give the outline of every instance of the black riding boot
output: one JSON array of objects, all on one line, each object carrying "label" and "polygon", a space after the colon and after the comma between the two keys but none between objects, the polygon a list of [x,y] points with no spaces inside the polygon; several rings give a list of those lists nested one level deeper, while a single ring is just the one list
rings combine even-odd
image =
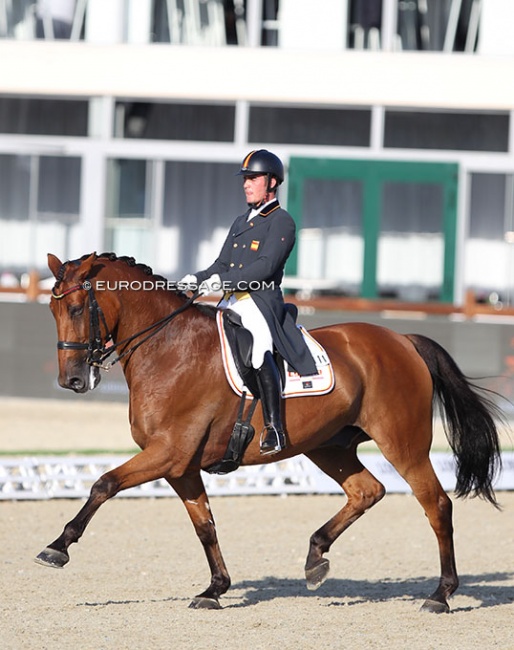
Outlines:
[{"label": "black riding boot", "polygon": [[281,418],[281,385],[279,372],[271,352],[266,352],[264,356],[264,361],[262,366],[256,371],[256,375],[259,388],[265,426],[261,435],[260,450],[262,455],[268,455],[277,453],[286,447],[286,441]]}]

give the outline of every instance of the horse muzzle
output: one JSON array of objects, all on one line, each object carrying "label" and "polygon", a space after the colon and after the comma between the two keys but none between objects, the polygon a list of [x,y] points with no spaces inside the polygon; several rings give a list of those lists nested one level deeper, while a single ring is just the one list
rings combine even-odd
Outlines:
[{"label": "horse muzzle", "polygon": [[101,375],[99,369],[92,366],[87,365],[85,366],[74,366],[69,372],[65,372],[64,375],[60,374],[58,382],[61,387],[72,390],[77,393],[82,394],[95,389],[101,381]]}]

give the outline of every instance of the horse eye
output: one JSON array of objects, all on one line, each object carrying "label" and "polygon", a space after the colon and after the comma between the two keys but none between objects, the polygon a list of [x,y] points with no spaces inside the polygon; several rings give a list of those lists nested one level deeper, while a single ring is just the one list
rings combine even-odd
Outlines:
[{"label": "horse eye", "polygon": [[77,317],[81,315],[83,313],[84,307],[83,305],[71,305],[68,310],[71,317]]}]

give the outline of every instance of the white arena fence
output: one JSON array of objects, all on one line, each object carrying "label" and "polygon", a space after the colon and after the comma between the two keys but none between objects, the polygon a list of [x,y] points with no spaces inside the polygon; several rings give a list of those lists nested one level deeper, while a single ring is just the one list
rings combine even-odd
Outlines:
[{"label": "white arena fence", "polygon": [[[0,500],[26,500],[87,497],[93,483],[105,472],[121,464],[131,456],[124,455],[97,455],[91,456],[48,456],[0,459]],[[291,459],[266,465],[243,467],[227,475],[211,475],[203,473],[207,493],[211,496],[266,495],[313,494],[341,494],[340,487],[303,455]],[[361,461],[385,486],[389,493],[410,493],[410,488],[389,462],[377,453],[365,453],[360,455]],[[452,454],[444,452],[435,452],[430,456],[436,472],[445,490],[452,491],[455,486],[455,464]],[[164,480],[156,480],[120,493],[118,497],[171,497],[177,495]],[[514,452],[503,452],[503,469],[494,485],[497,490],[514,490]]]}]

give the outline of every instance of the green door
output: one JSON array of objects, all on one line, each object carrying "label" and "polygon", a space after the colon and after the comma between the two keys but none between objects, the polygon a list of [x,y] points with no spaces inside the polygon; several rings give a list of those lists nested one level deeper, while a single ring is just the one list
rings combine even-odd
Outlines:
[{"label": "green door", "polygon": [[458,164],[414,162],[291,158],[289,168],[288,209],[297,222],[298,240],[286,270],[288,275],[305,279],[347,294],[369,298],[384,297],[416,301],[436,300],[446,302],[453,302],[457,206]]}]

